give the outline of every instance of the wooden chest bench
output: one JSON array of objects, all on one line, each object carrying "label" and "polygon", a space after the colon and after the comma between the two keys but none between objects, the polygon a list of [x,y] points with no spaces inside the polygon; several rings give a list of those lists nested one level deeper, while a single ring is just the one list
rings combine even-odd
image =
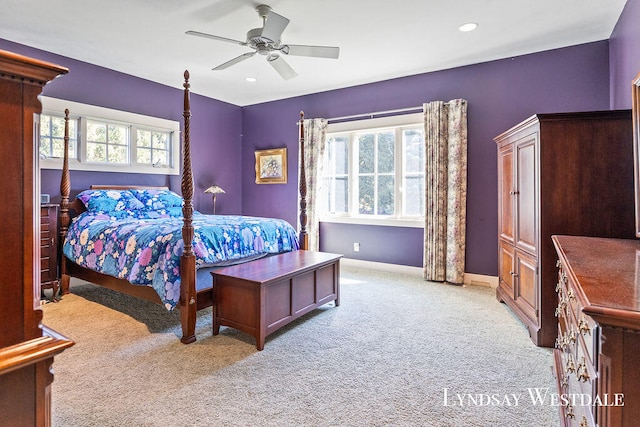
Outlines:
[{"label": "wooden chest bench", "polygon": [[220,326],[228,326],[245,332],[255,337],[257,350],[263,350],[266,336],[308,312],[331,301],[335,301],[335,305],[339,306],[339,266],[341,255],[301,250],[272,256],[250,262],[222,268],[212,272],[213,280],[213,335],[218,335]]}]

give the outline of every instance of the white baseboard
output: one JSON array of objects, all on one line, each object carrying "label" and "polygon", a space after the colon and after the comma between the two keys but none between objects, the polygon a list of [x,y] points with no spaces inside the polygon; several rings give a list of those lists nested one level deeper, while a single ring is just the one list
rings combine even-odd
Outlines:
[{"label": "white baseboard", "polygon": [[[423,268],[419,267],[385,263],[360,260],[342,257],[341,261],[341,265],[351,267],[360,268],[405,274],[419,277],[423,277]],[[484,286],[496,289],[498,285],[498,279],[496,276],[492,276],[469,273],[465,273],[464,278],[464,285]]]}]

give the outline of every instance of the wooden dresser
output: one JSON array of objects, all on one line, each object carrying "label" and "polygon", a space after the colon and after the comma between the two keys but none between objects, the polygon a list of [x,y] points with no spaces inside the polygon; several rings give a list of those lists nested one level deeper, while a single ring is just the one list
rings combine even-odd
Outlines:
[{"label": "wooden dresser", "polygon": [[572,397],[559,407],[562,424],[566,426],[636,426],[640,419],[640,291],[640,241],[629,239],[616,239],[570,236],[553,236],[553,242],[558,253],[557,307],[558,331],[554,353],[554,367],[559,395]]},{"label": "wooden dresser", "polygon": [[0,208],[2,219],[0,223],[0,269],[2,276],[0,283],[2,331],[0,335],[0,424],[8,426],[47,426],[51,424],[51,386],[53,379],[53,357],[74,343],[42,325],[40,278],[40,173],[38,165],[38,115],[42,109],[38,97],[46,83],[67,70],[61,67],[0,50],[0,151],[3,179],[0,193],[4,202]]},{"label": "wooden dresser", "polygon": [[40,208],[40,240],[41,290],[48,289],[52,290],[51,300],[56,302],[60,282],[59,278],[58,241],[58,205],[54,204],[43,204]]},{"label": "wooden dresser", "polygon": [[536,345],[552,347],[555,341],[557,320],[554,314],[556,306],[556,255],[551,239],[551,234],[563,234],[623,238],[635,237],[634,196],[634,175],[631,111],[618,111],[547,114],[535,115],[495,138],[498,150],[498,174],[499,218],[498,237],[499,261],[497,298],[507,304],[528,328],[531,339]]}]

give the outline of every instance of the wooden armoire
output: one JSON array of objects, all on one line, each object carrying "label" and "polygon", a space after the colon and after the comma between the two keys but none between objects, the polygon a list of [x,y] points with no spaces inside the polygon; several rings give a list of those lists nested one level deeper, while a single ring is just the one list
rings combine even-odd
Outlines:
[{"label": "wooden armoire", "polygon": [[532,340],[537,346],[553,347],[558,333],[558,320],[555,314],[557,304],[557,255],[550,237],[555,234],[624,238],[635,238],[634,199],[634,170],[631,110],[615,111],[545,114],[534,115],[495,138],[498,150],[498,171],[499,225],[498,229],[499,271],[498,300],[505,302],[527,327]]},{"label": "wooden armoire", "polygon": [[72,345],[72,341],[42,325],[42,312],[40,304],[40,173],[38,165],[38,116],[42,109],[38,97],[44,85],[58,75],[68,73],[65,68],[0,50],[0,156],[2,167],[2,183],[0,189],[2,220],[0,224],[0,313],[2,331],[0,337],[0,424],[10,426],[48,426],[51,422],[51,384],[53,380],[52,365],[54,356]]}]

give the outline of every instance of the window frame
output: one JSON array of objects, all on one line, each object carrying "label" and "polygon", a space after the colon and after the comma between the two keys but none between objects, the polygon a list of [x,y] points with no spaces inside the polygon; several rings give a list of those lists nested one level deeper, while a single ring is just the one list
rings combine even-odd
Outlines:
[{"label": "window frame", "polygon": [[[403,216],[404,191],[403,187],[405,174],[404,165],[404,142],[402,138],[404,130],[418,128],[423,129],[423,112],[386,117],[335,123],[328,123],[326,136],[348,136],[348,151],[349,159],[348,182],[348,213],[323,213],[320,217],[320,221],[336,223],[409,227],[416,228],[424,228],[424,216]],[[358,167],[355,144],[357,143],[356,135],[364,133],[376,133],[393,128],[395,135],[394,162],[395,172],[394,193],[395,215],[389,216],[359,214],[357,190]]]},{"label": "window frame", "polygon": [[[42,114],[60,117],[64,117],[64,110],[69,109],[71,118],[78,120],[77,129],[77,136],[78,144],[75,157],[69,159],[69,169],[89,171],[173,175],[179,175],[181,159],[180,140],[180,122],[86,104],[41,96]],[[93,162],[87,160],[86,156],[87,150],[87,120],[123,126],[128,128],[128,140],[129,162],[120,164]],[[169,134],[169,160],[168,165],[156,165],[137,162],[137,130],[159,132]],[[63,158],[40,157],[40,169],[62,169]]]}]

